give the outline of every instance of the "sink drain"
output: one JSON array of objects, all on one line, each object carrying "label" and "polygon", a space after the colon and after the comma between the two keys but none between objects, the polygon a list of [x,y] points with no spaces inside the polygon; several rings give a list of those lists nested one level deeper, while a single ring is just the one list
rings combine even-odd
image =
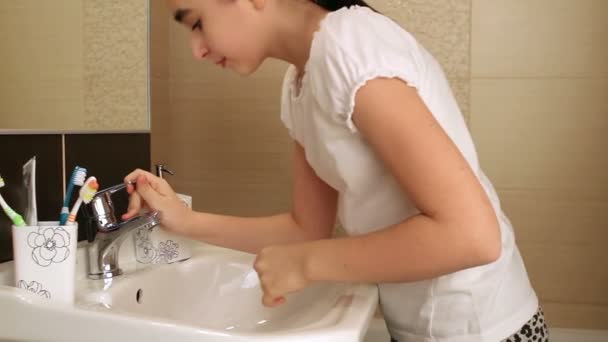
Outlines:
[{"label": "sink drain", "polygon": [[138,289],[138,291],[136,293],[136,299],[137,303],[141,304],[143,299],[143,291],[142,289]]}]

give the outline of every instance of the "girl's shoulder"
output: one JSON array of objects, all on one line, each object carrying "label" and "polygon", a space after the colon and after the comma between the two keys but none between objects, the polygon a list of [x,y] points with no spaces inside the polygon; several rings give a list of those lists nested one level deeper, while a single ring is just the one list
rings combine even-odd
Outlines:
[{"label": "girl's shoulder", "polygon": [[413,86],[417,85],[428,61],[428,56],[413,36],[393,20],[366,7],[353,6],[329,13],[322,21],[318,30],[314,36],[305,73],[309,76],[311,90],[318,103],[326,110],[347,117],[352,113],[354,101],[354,92],[368,80],[378,77],[400,77]]},{"label": "girl's shoulder", "polygon": [[407,31],[397,23],[385,15],[375,12],[369,8],[358,6],[351,6],[329,13],[321,22],[319,29],[315,34],[313,43],[317,47],[312,52],[321,55],[327,54],[335,50],[342,50],[342,52],[349,52],[353,50],[378,48],[391,49],[397,48],[402,49],[414,48],[418,45],[415,38]]}]

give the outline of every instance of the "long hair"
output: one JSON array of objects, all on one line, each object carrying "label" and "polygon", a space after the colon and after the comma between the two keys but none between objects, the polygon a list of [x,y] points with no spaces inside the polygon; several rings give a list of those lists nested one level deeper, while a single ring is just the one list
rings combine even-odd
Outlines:
[{"label": "long hair", "polygon": [[339,9],[344,7],[348,7],[356,5],[369,8],[375,11],[374,9],[363,0],[311,0],[315,3],[320,6],[329,11],[335,11]]}]

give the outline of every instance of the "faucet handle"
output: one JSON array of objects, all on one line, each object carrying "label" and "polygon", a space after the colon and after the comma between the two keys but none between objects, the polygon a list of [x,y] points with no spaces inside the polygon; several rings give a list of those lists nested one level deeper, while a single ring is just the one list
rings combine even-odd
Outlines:
[{"label": "faucet handle", "polygon": [[97,228],[100,231],[110,231],[115,229],[121,224],[116,218],[114,206],[111,195],[121,190],[126,189],[126,184],[121,183],[97,192],[89,205],[92,208],[93,216],[96,222]]},{"label": "faucet handle", "polygon": [[164,164],[157,164],[156,166],[155,164],[156,170],[156,174],[159,178],[163,178],[163,172],[167,173],[171,175],[174,175],[174,172],[173,172],[167,168],[166,167]]},{"label": "faucet handle", "polygon": [[126,188],[127,184],[123,183],[122,183],[107,188],[99,191],[95,194],[95,197],[104,195],[106,194],[111,195],[118,191],[119,191]]}]

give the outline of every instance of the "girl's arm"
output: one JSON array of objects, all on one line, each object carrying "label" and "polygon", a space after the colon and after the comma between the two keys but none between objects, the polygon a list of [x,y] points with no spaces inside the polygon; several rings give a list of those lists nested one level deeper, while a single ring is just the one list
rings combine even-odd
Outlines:
[{"label": "girl's arm", "polygon": [[500,255],[501,243],[499,226],[495,212],[479,181],[460,152],[435,119],[419,96],[416,89],[397,79],[378,78],[369,82],[358,91],[353,119],[358,129],[395,177],[402,188],[419,210],[419,214],[391,227],[363,236],[334,240],[317,241],[308,244],[308,268],[310,280],[390,282],[403,282],[427,279],[495,261]]},{"label": "girl's arm", "polygon": [[189,221],[188,231],[192,237],[212,244],[253,253],[257,253],[265,247],[273,245],[314,240],[331,237],[335,223],[337,203],[337,192],[317,176],[306,160],[303,147],[296,142],[294,150],[293,167],[294,184],[293,189],[292,212],[267,217],[251,218],[217,215],[205,213],[196,213],[193,219]]},{"label": "girl's arm", "polygon": [[400,80],[380,78],[369,82],[358,91],[355,103],[354,122],[360,132],[395,177],[403,190],[415,204],[420,213],[398,224],[366,235],[337,239],[327,239],[303,243],[265,248],[259,254],[254,265],[261,279],[264,292],[263,302],[270,307],[284,303],[284,295],[298,290],[315,281],[388,282],[406,282],[424,280],[495,261],[499,257],[501,248],[500,232],[496,215],[486,194],[477,178],[457,148],[439,125],[418,95],[416,90]]},{"label": "girl's arm", "polygon": [[129,213],[122,217],[128,218],[137,213],[141,205],[140,194],[151,209],[163,211],[163,226],[170,231],[215,245],[253,253],[257,253],[266,246],[321,239],[331,236],[335,222],[337,202],[337,192],[318,177],[306,161],[303,147],[295,143],[293,163],[294,180],[293,195],[293,207],[291,212],[267,217],[249,218],[220,215],[198,212],[186,211],[165,182],[144,171],[137,170],[124,179],[128,181],[144,176],[142,185],[138,179],[137,192],[132,191]]}]

